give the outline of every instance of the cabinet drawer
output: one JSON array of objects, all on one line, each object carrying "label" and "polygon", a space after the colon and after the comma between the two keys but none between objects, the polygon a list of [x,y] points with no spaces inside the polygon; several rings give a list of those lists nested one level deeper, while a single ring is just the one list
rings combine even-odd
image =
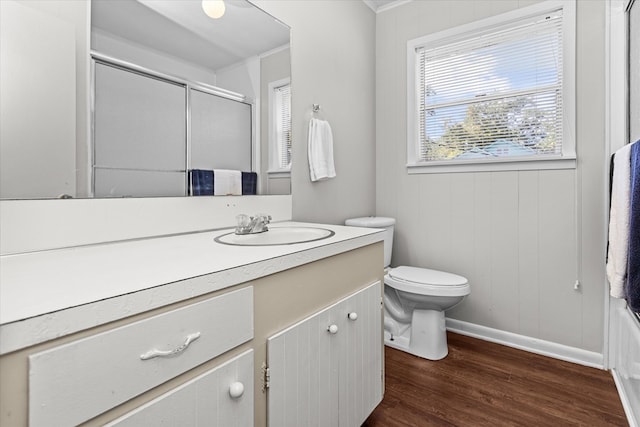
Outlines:
[{"label": "cabinet drawer", "polygon": [[[253,350],[248,351],[168,392],[107,425],[121,427],[158,426],[162,425],[175,426],[240,427],[253,427],[254,416],[253,411]],[[238,383],[242,385],[243,393],[238,397]],[[232,396],[231,387],[233,383],[236,395]]]},{"label": "cabinet drawer", "polygon": [[[29,356],[29,420],[31,426],[73,425],[86,421],[148,390],[253,338],[253,287],[248,287],[89,337]],[[171,353],[154,357],[156,351]]]}]

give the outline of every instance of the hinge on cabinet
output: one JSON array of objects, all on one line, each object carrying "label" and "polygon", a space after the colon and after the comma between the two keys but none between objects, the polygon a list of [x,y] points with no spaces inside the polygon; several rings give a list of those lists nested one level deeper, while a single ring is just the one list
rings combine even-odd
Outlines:
[{"label": "hinge on cabinet", "polygon": [[266,363],[263,363],[262,366],[263,381],[262,392],[264,393],[269,389],[270,383],[270,370]]}]

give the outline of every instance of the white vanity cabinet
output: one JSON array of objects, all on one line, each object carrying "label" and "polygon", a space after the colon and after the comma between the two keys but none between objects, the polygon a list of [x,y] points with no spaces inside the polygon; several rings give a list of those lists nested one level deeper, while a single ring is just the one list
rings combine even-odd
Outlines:
[{"label": "white vanity cabinet", "polygon": [[[247,287],[151,317],[40,352],[29,356],[29,422],[30,426],[77,425],[103,413],[232,349],[253,338],[253,287]],[[203,389],[202,383],[217,388],[216,381],[198,379],[196,388]],[[245,368],[245,377],[253,371],[250,366]],[[209,390],[201,395],[215,395],[214,390]]]},{"label": "white vanity cabinet", "polygon": [[[340,241],[303,251],[285,252],[287,248],[269,248],[265,261],[257,248],[213,246],[217,251],[206,252],[196,244],[199,239],[211,246],[214,236],[201,233],[187,239],[195,249],[182,262],[198,257],[207,263],[221,262],[230,257],[242,255],[244,264],[203,275],[195,275],[138,292],[132,292],[32,318],[16,324],[0,324],[0,338],[13,337],[11,330],[30,334],[31,343],[0,354],[0,426],[149,426],[164,425],[187,426],[261,427],[272,426],[359,426],[381,400],[383,387],[382,288],[384,247],[380,236],[372,234],[351,238],[358,230],[344,227]],[[154,274],[154,270],[146,268],[136,277],[134,268],[126,264],[122,280]],[[152,244],[157,253],[178,253],[159,239]],[[272,386],[264,391],[263,366],[270,365]],[[99,274],[92,271],[81,277],[89,281]],[[107,315],[125,313],[108,322],[103,319]],[[66,284],[65,277],[57,277],[51,283]],[[55,254],[47,254],[45,266],[50,264]],[[80,284],[79,277],[68,278]],[[186,244],[175,246],[184,251]],[[284,255],[274,256],[279,249]]]},{"label": "white vanity cabinet", "polygon": [[267,347],[269,374],[268,401],[268,424],[273,427],[304,426],[356,427],[361,425],[381,400],[383,391],[381,282],[376,282],[269,338]]}]

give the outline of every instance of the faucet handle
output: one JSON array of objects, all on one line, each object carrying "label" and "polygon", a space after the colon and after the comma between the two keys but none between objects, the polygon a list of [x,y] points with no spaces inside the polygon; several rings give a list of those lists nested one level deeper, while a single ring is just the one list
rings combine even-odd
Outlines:
[{"label": "faucet handle", "polygon": [[255,217],[260,219],[264,224],[268,224],[272,219],[271,215],[260,213],[261,214],[256,214]]},{"label": "faucet handle", "polygon": [[237,226],[240,227],[246,227],[250,225],[251,218],[248,215],[244,214],[240,214],[236,216]]}]

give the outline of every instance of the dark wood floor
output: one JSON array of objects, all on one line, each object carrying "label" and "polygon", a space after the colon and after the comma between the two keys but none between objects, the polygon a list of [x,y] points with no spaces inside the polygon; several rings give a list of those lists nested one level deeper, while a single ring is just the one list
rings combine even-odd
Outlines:
[{"label": "dark wood floor", "polygon": [[422,426],[628,426],[612,377],[609,372],[561,361],[488,342],[449,333],[449,355],[441,361],[429,361],[385,346],[386,388],[383,401],[365,423],[365,427]]}]

